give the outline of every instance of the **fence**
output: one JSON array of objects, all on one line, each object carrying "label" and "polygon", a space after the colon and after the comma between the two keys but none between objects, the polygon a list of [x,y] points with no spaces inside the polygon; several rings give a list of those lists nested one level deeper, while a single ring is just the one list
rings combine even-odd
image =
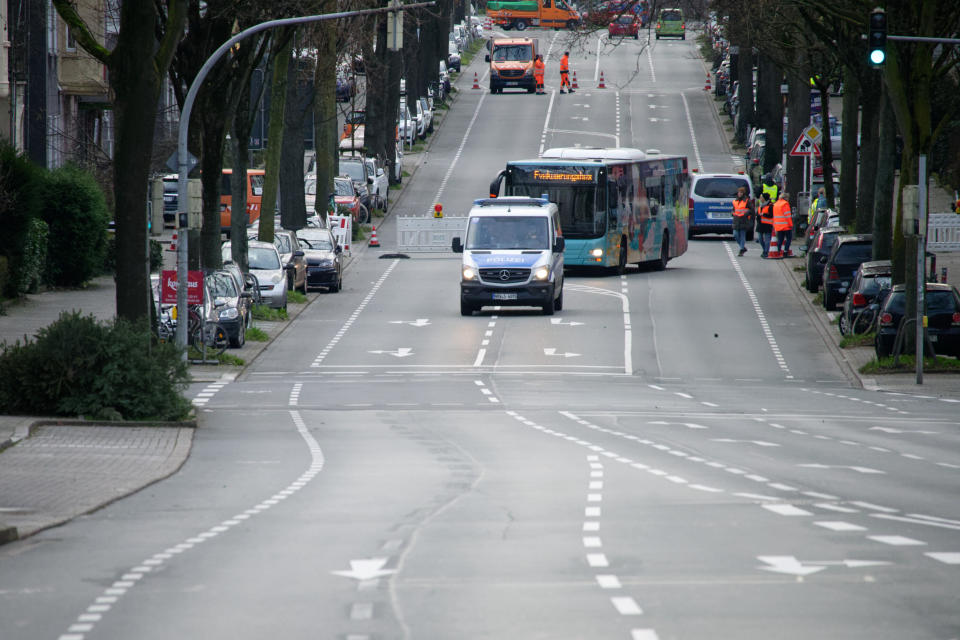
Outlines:
[{"label": "fence", "polygon": [[454,237],[463,236],[466,230],[467,218],[463,217],[453,217],[435,218],[423,216],[419,217],[397,217],[398,241],[398,251],[405,252],[448,253],[452,251],[451,244]]},{"label": "fence", "polygon": [[938,214],[931,214],[928,219],[928,226],[927,249],[934,252],[945,252],[960,251],[960,215],[953,213],[942,213]]}]

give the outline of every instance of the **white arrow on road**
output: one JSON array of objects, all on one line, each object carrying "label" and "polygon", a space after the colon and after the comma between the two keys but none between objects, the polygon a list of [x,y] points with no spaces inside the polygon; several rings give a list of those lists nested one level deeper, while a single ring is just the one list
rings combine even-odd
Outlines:
[{"label": "white arrow on road", "polygon": [[749,443],[764,447],[778,447],[781,445],[774,443],[768,442],[760,440],[743,440],[727,438],[715,438],[711,440],[716,442],[731,443]]},{"label": "white arrow on road", "polygon": [[652,421],[647,424],[654,425],[665,425],[663,426],[677,425],[684,426],[691,429],[707,429],[708,427],[700,425],[693,423],[674,423],[663,421]]},{"label": "white arrow on road", "polygon": [[419,318],[413,321],[400,320],[402,321],[389,321],[390,324],[407,324],[411,326],[418,327],[422,327],[427,326],[431,324],[429,319],[423,318]]},{"label": "white arrow on road", "polygon": [[351,569],[348,571],[331,571],[332,574],[355,579],[362,581],[389,575],[396,573],[396,570],[387,570],[382,568],[387,563],[387,558],[372,558],[372,559],[350,560]]},{"label": "white arrow on road", "polygon": [[834,465],[828,465],[817,463],[807,463],[805,464],[798,464],[799,467],[822,469],[849,469],[864,474],[885,474],[884,471],[866,467],[856,466]]},{"label": "white arrow on road", "polygon": [[557,356],[567,358],[580,356],[582,354],[567,352],[561,353],[557,353],[556,348],[543,348],[544,355],[549,356]]},{"label": "white arrow on road", "polygon": [[929,435],[938,434],[939,432],[930,431],[922,430],[904,430],[893,428],[874,426],[868,430],[876,430],[881,431],[892,434],[902,434],[906,433],[921,434]]},{"label": "white arrow on road", "polygon": [[412,348],[400,347],[396,351],[382,350],[372,350],[368,351],[368,353],[380,355],[387,354],[400,358],[406,357],[412,355]]},{"label": "white arrow on road", "polygon": [[564,322],[562,318],[551,318],[551,324],[555,325],[559,325],[576,326],[583,325],[584,323],[573,321],[568,322]]},{"label": "white arrow on road", "polygon": [[822,561],[801,561],[792,556],[757,556],[757,558],[767,566],[757,567],[762,570],[779,573],[804,576],[819,572],[830,566],[843,566],[847,568],[854,568],[889,565],[891,562],[881,561],[856,560]]}]

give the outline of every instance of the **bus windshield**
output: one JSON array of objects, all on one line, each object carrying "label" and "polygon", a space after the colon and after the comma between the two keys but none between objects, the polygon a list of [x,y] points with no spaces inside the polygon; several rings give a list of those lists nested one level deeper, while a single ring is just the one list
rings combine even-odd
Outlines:
[{"label": "bus windshield", "polygon": [[597,182],[596,169],[592,167],[511,165],[508,172],[507,195],[517,196],[540,197],[546,194],[548,200],[558,206],[561,231],[566,238],[597,238],[603,236],[606,230],[606,213],[597,207]]}]

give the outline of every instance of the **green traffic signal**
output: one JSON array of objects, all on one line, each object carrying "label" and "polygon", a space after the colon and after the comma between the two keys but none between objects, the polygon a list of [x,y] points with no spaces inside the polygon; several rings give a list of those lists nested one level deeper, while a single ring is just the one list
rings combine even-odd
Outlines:
[{"label": "green traffic signal", "polygon": [[871,13],[869,19],[868,46],[868,56],[870,64],[876,67],[883,66],[886,56],[885,50],[887,35],[887,23],[885,11],[880,8],[876,8]]}]

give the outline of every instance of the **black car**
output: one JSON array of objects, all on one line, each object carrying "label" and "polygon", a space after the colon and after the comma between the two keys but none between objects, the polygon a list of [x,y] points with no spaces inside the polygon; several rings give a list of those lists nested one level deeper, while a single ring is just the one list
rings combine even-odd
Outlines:
[{"label": "black car", "polygon": [[839,214],[833,210],[824,208],[816,211],[810,223],[806,227],[804,232],[805,242],[805,249],[808,253],[817,236],[817,231],[822,228],[839,227]]},{"label": "black car", "polygon": [[[960,357],[960,294],[954,286],[944,283],[927,283],[924,296],[928,323],[927,334],[935,352],[939,354]],[[892,354],[898,329],[905,312],[905,285],[899,284],[894,286],[881,307],[875,344],[877,358],[887,357]],[[916,331],[912,325],[907,330]]]},{"label": "black car", "polygon": [[321,287],[325,288],[331,292],[339,292],[342,287],[342,249],[337,243],[332,233],[327,228],[304,228],[297,232],[300,244],[307,261],[307,268],[306,285],[307,289]]},{"label": "black car", "polygon": [[831,251],[837,240],[846,231],[841,227],[827,227],[818,230],[807,252],[806,259],[806,288],[812,293],[816,293],[822,283],[824,266]]},{"label": "black car", "polygon": [[837,305],[846,295],[856,270],[862,263],[870,260],[872,256],[872,234],[852,234],[839,236],[826,261],[823,268],[823,304],[826,310],[835,309]]},{"label": "black car", "polygon": [[847,295],[844,300],[839,321],[839,330],[842,335],[850,334],[867,333],[873,329],[878,305],[881,301],[882,293],[891,288],[892,264],[889,260],[863,262],[857,270]]}]

